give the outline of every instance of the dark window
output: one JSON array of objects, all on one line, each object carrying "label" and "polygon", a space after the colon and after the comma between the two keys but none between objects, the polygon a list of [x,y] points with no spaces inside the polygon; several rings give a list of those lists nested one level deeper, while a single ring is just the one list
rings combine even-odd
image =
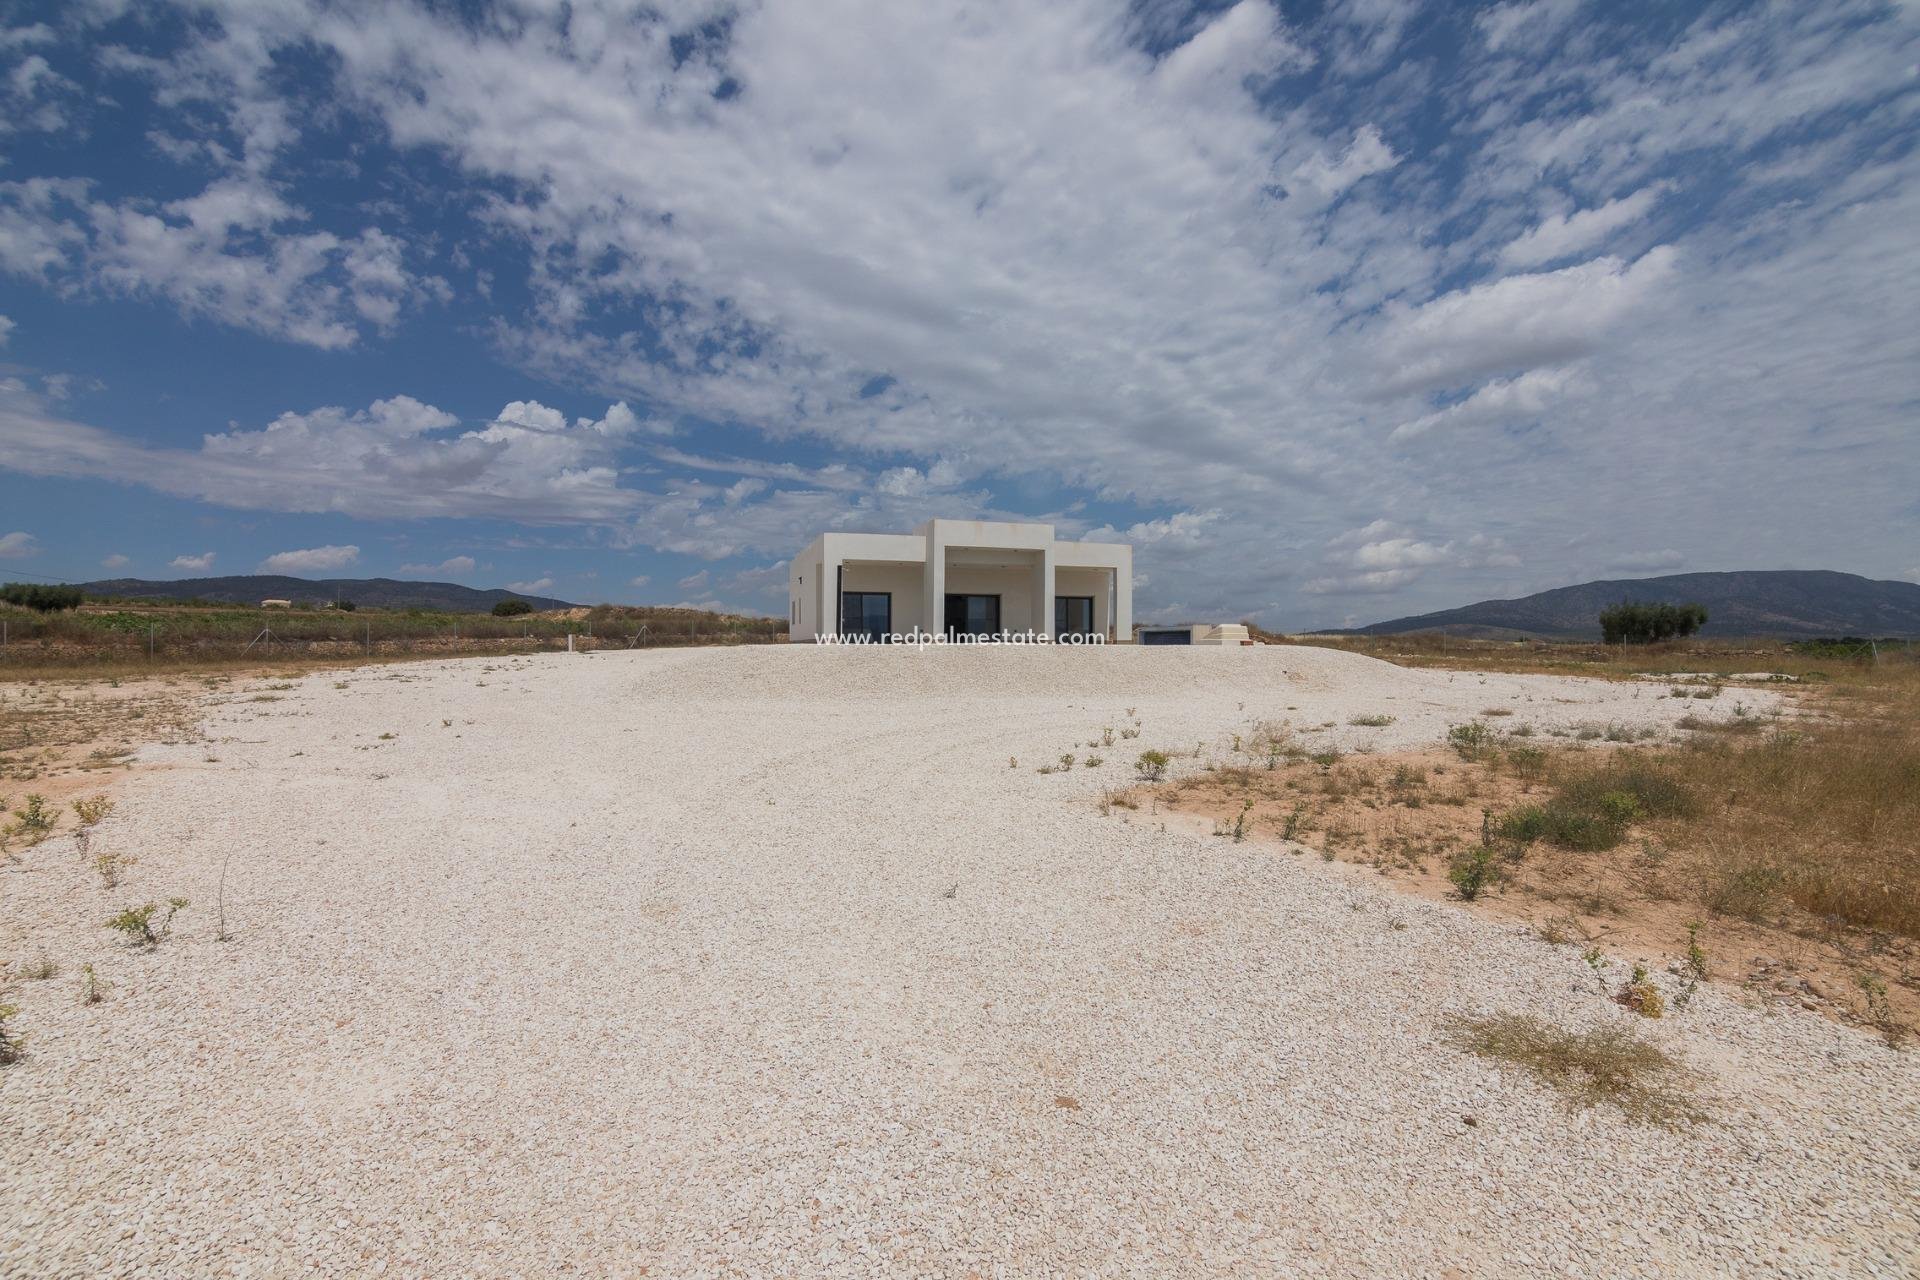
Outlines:
[{"label": "dark window", "polygon": [[945,606],[945,621],[948,634],[994,635],[1001,631],[1000,596],[993,595],[947,594]]},{"label": "dark window", "polygon": [[1057,638],[1072,635],[1090,636],[1094,634],[1094,598],[1056,596],[1054,631]]},{"label": "dark window", "polygon": [[840,633],[847,636],[864,634],[883,644],[892,631],[891,618],[891,594],[883,592],[865,592],[847,591],[842,593],[841,622]]},{"label": "dark window", "polygon": [[1137,637],[1139,643],[1143,645],[1188,645],[1192,644],[1190,628],[1140,628]]}]

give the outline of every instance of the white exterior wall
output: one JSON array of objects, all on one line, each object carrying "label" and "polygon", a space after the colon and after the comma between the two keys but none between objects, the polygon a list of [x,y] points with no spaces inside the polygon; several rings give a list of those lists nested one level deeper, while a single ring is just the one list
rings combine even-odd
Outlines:
[{"label": "white exterior wall", "polygon": [[890,592],[892,597],[892,630],[903,634],[925,626],[922,611],[923,566],[855,561],[845,564],[842,580],[842,591]]},{"label": "white exterior wall", "polygon": [[1094,602],[1094,629],[1103,634],[1108,633],[1112,623],[1113,574],[1111,570],[1065,567],[1056,569],[1056,594],[1063,597],[1092,597]]},{"label": "white exterior wall", "polygon": [[[1041,631],[1034,616],[1033,597],[1034,568],[1027,566],[1012,568],[989,568],[950,564],[947,570],[940,617],[935,629],[945,628],[944,594],[976,594],[1000,596],[1001,628],[1009,632]],[[1052,628],[1050,616],[1046,627]]]},{"label": "white exterior wall", "polygon": [[1131,548],[1124,544],[1057,542],[1051,525],[1032,523],[931,520],[908,535],[827,533],[816,538],[790,565],[789,618],[790,640],[805,641],[837,632],[839,593],[844,590],[886,591],[892,594],[892,630],[903,633],[944,629],[946,594],[992,594],[1001,597],[1001,627],[1008,631],[1052,635],[1056,594],[1091,596],[1095,602],[1095,627],[1123,644],[1132,640],[1131,593]]}]

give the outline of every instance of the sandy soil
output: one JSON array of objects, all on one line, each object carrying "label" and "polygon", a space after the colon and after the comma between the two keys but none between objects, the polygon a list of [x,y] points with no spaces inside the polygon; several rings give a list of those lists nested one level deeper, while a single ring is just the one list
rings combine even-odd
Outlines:
[{"label": "sandy soil", "polygon": [[[1239,722],[1280,717],[1411,750],[1498,700],[1548,725],[1667,725],[1691,709],[1653,689],[1530,677],[1414,672],[1323,649],[683,650],[438,663],[314,676],[262,703],[235,692],[207,711],[202,741],[149,747],[94,842],[140,855],[120,890],[104,891],[59,837],[0,877],[5,954],[51,956],[57,977],[8,984],[29,1056],[0,1073],[0,1273],[10,1276],[552,1275],[1899,1275],[1920,1249],[1920,1059],[1807,1013],[1767,1014],[1706,990],[1680,1016],[1637,1026],[1699,1070],[1712,1121],[1680,1131],[1632,1125],[1607,1110],[1571,1112],[1532,1079],[1449,1048],[1440,1025],[1453,1012],[1528,1011],[1574,1027],[1634,1018],[1606,999],[1576,949],[1380,888],[1368,874],[1093,812],[1141,747],[1187,747]],[[159,949],[122,948],[99,924],[119,906],[173,894],[193,900]],[[1086,740],[1137,719],[1142,731],[1086,768]],[[92,962],[110,998],[82,1007],[72,980]],[[214,900],[225,862],[227,942],[216,940]],[[1344,724],[1378,710],[1397,717],[1383,730]],[[1073,750],[1071,771],[1034,770]]]}]

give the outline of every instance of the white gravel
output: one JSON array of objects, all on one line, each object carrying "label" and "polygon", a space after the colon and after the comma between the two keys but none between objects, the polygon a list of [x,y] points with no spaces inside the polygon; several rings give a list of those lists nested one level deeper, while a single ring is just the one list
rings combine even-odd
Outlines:
[{"label": "white gravel", "polygon": [[[1515,708],[1501,726],[1643,725],[1773,706],[1767,692],[1681,700],[1646,686],[1408,671],[1324,649],[864,650],[786,647],[445,662],[314,676],[269,703],[235,689],[208,711],[206,745],[150,748],[95,845],[140,857],[120,890],[104,891],[62,839],[0,876],[5,959],[51,955],[59,977],[9,983],[30,1056],[0,1073],[0,1268],[7,1276],[1745,1276],[1910,1275],[1920,1244],[1920,1074],[1914,1057],[1811,1015],[1767,1015],[1713,991],[1647,1031],[1705,1072],[1715,1120],[1687,1133],[1633,1126],[1609,1111],[1569,1112],[1535,1082],[1448,1048],[1437,1026],[1455,1011],[1530,1010],[1574,1026],[1633,1017],[1601,997],[1579,955],[1304,858],[1097,815],[1091,801],[1143,747],[1190,748],[1263,718],[1337,726],[1324,741],[1422,744],[1491,705]],[[174,893],[194,900],[158,951],[124,950],[98,924],[117,906]],[[1096,768],[1043,777],[1034,767],[1125,723],[1131,706],[1145,727]],[[89,960],[110,988],[106,1003],[81,1008],[73,981]],[[215,880],[228,853],[227,943],[215,939]],[[1381,730],[1346,725],[1373,712],[1397,717]]]}]

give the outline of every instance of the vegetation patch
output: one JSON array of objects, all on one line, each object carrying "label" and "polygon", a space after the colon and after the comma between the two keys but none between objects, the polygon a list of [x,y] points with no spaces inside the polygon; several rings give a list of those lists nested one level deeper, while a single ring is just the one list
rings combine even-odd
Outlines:
[{"label": "vegetation patch", "polygon": [[1571,1105],[1588,1107],[1605,1104],[1616,1108],[1636,1122],[1673,1126],[1704,1120],[1706,1114],[1693,1095],[1693,1077],[1664,1051],[1625,1028],[1609,1026],[1582,1032],[1569,1031],[1530,1014],[1500,1014],[1487,1017],[1458,1017],[1446,1024],[1447,1037],[1458,1047],[1484,1058],[1517,1066],[1559,1093]]}]

